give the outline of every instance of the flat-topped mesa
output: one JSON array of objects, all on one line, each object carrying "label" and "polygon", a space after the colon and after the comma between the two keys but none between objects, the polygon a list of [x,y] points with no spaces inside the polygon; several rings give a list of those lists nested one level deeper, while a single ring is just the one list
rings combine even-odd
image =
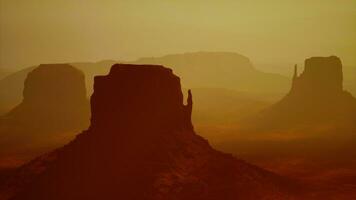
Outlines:
[{"label": "flat-topped mesa", "polygon": [[50,103],[54,102],[57,103],[61,101],[70,102],[81,101],[86,100],[85,80],[84,73],[79,70],[68,64],[41,64],[36,68],[28,74],[24,84],[24,89],[23,93],[24,103],[30,102],[34,102],[41,103],[41,101],[45,101],[46,103]]},{"label": "flat-topped mesa", "polygon": [[37,127],[43,129],[70,129],[73,127],[87,127],[89,120],[89,102],[86,95],[85,78],[84,73],[81,71],[68,64],[41,64],[29,73],[24,83],[23,100],[20,104],[7,114],[6,117],[12,120],[22,121],[18,123],[30,125],[32,127]]},{"label": "flat-topped mesa", "polygon": [[187,107],[183,103],[183,96],[179,77],[173,74],[172,70],[159,65],[142,65],[120,64],[116,64],[112,66],[109,74],[105,76],[96,76],[94,80],[94,92],[91,98],[91,106],[92,112],[91,125],[90,129],[110,131],[115,130],[128,130],[132,131],[139,130],[157,130],[161,131],[184,130],[192,130],[191,115],[192,104],[190,92],[189,94]]},{"label": "flat-topped mesa", "polygon": [[299,76],[296,75],[296,68],[295,70],[295,74],[293,79],[293,83],[291,93],[304,93],[320,95],[321,94],[332,94],[341,93],[343,90],[343,80],[342,65],[341,61],[338,57],[334,56],[328,57],[313,57],[305,60],[305,68],[303,73]]}]

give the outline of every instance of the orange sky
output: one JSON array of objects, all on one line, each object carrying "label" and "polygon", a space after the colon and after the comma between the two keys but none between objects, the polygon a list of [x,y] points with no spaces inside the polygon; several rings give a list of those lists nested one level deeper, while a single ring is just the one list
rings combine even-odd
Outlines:
[{"label": "orange sky", "polygon": [[65,0],[0,0],[0,67],[11,68],[21,68],[40,63],[83,61],[95,61],[105,59],[120,59],[129,60],[144,56],[158,56],[166,54],[199,51],[229,51],[241,53],[249,57],[256,63],[292,63],[301,62],[307,57],[337,55],[341,57],[345,65],[356,65],[356,0],[269,0],[170,0]]}]

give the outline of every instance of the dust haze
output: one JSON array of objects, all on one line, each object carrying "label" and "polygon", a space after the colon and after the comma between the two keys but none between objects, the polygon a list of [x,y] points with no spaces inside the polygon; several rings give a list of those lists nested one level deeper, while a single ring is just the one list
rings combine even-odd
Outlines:
[{"label": "dust haze", "polygon": [[356,2],[351,0],[252,0],[204,0],[149,0],[86,0],[71,1],[67,0],[0,0],[0,200],[29,200],[66,199],[70,200],[125,199],[171,200],[270,199],[331,199],[356,199],[356,56]]},{"label": "dust haze", "polygon": [[303,0],[299,1],[283,0],[264,1],[260,0],[248,1],[244,0],[234,1],[230,0],[214,1],[210,0],[206,1],[198,0],[189,1],[137,0],[131,1],[125,0],[83,1],[55,0],[51,1],[33,0],[24,1],[18,0],[1,0],[0,13],[0,67],[17,69],[42,63],[85,61],[96,61],[104,59],[134,60],[141,57],[160,56],[168,54],[203,51],[218,51],[237,52],[247,56],[263,68],[279,67],[286,68],[286,64],[302,63],[305,57],[328,55],[337,55],[343,58],[344,65],[356,65],[356,41],[355,37],[356,31],[356,2],[349,0]]}]

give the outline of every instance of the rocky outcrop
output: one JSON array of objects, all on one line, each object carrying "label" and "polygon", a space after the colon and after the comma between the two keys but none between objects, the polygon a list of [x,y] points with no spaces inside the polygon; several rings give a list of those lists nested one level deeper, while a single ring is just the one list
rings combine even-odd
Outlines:
[{"label": "rocky outcrop", "polygon": [[305,60],[305,68],[303,73],[298,76],[296,66],[292,84],[292,95],[296,93],[302,94],[306,96],[314,95],[329,96],[338,95],[343,92],[343,79],[342,64],[340,59],[334,55],[330,57],[313,57]]},{"label": "rocky outcrop", "polygon": [[38,149],[48,148],[58,143],[59,138],[67,137],[66,133],[77,132],[88,127],[90,116],[90,106],[86,94],[84,75],[82,72],[68,64],[43,64],[29,72],[24,84],[23,99],[21,103],[4,116],[0,118],[0,163],[2,163],[3,156],[12,156],[12,159],[18,159],[15,157],[24,157],[22,153],[33,158],[33,154],[37,156],[39,154],[32,152]]},{"label": "rocky outcrop", "polygon": [[84,128],[87,126],[89,117],[89,103],[86,96],[86,91],[84,78],[84,74],[75,68],[67,64],[43,64],[36,68],[28,74],[24,84],[23,99],[21,103],[7,114],[4,117],[6,121],[16,122],[29,129],[34,128],[38,130],[49,130],[64,131],[79,127]]},{"label": "rocky outcrop", "polygon": [[313,57],[305,60],[305,69],[299,76],[297,72],[297,66],[295,66],[291,90],[285,97],[260,115],[250,120],[247,124],[251,125],[252,129],[259,129],[269,131],[276,129],[292,130],[302,126],[305,129],[321,126],[340,129],[355,129],[356,121],[356,99],[348,92],[343,89],[343,77],[341,60],[334,55],[329,57]]},{"label": "rocky outcrop", "polygon": [[[112,66],[109,76],[99,76],[95,77],[94,90],[95,91],[91,98],[91,108],[92,112],[91,125],[91,129],[96,130],[113,130],[125,128],[129,130],[141,129],[141,126],[148,128],[153,131],[159,129],[165,131],[182,130],[191,126],[190,115],[192,107],[191,94],[187,106],[182,105],[183,99],[179,78],[172,73],[172,70],[159,66],[142,65],[138,66],[125,64],[121,64]],[[113,93],[112,88],[107,86],[118,86]]]},{"label": "rocky outcrop", "polygon": [[226,199],[287,199],[294,194],[296,188],[293,182],[228,155],[214,150],[206,140],[195,134],[191,121],[191,114],[193,101],[191,91],[188,96],[187,105],[184,105],[179,78],[173,74],[171,70],[162,66],[134,65],[126,65],[118,64],[113,66],[108,76],[95,77],[94,93],[91,98],[92,116],[90,128],[77,136],[71,143],[49,154],[39,158],[22,167],[16,175],[8,183],[3,191],[10,191],[8,195],[15,199],[27,200],[58,199],[76,200],[85,199],[132,199],[162,200],[179,199],[210,200]]},{"label": "rocky outcrop", "polygon": [[[39,66],[31,66],[33,67],[28,67],[16,72],[12,73],[0,80],[0,116],[1,116],[7,113],[16,106],[21,103],[23,97],[24,83],[29,72],[38,67]],[[104,61],[94,62],[80,62],[70,63],[68,64],[80,70],[85,74],[85,81],[87,88],[87,95],[91,95],[93,90],[94,76],[99,75],[103,75],[107,74],[111,66],[117,61],[105,60]]]}]

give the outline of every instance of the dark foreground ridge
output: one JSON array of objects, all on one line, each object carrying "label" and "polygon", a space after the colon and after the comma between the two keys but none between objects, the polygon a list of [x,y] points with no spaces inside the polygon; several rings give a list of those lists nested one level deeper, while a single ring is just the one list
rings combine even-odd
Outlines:
[{"label": "dark foreground ridge", "polygon": [[2,189],[9,199],[18,200],[95,200],[99,199],[162,200],[192,199],[197,200],[262,199],[288,199],[295,194],[297,186],[291,181],[237,159],[230,155],[219,152],[213,149],[206,140],[195,134],[191,121],[192,101],[192,95],[189,91],[187,105],[183,105],[183,95],[181,91],[180,79],[173,74],[171,70],[162,66],[134,65],[115,64],[107,76],[99,76],[95,78],[94,93],[91,98],[92,116],[90,128],[77,136],[75,140],[63,147],[47,155],[38,158],[23,166],[17,173]]}]

